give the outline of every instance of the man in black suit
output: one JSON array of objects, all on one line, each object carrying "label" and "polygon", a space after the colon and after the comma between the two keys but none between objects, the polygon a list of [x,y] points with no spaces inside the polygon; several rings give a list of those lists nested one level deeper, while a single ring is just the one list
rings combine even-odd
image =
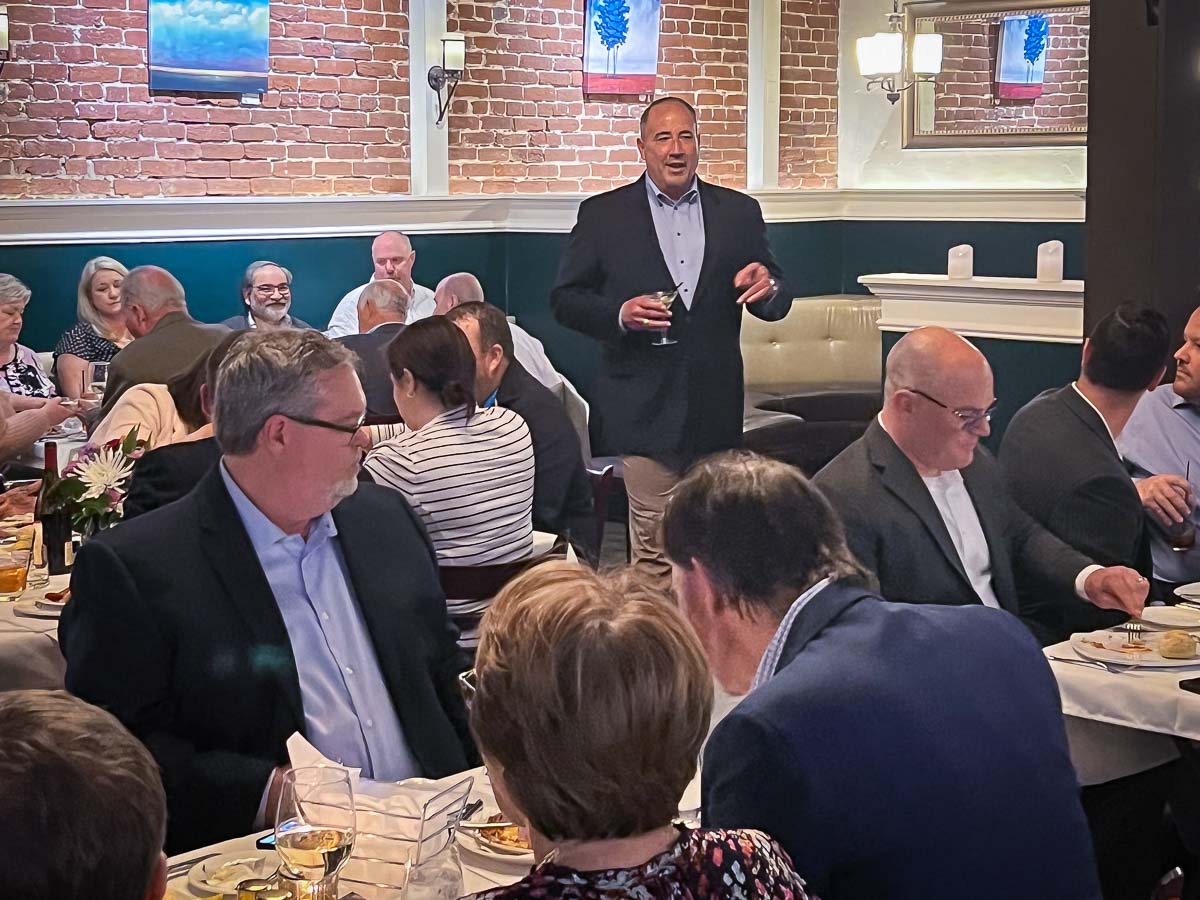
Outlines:
[{"label": "man in black suit", "polygon": [[529,428],[535,455],[535,476],[533,506],[533,523],[536,530],[567,536],[580,556],[595,564],[599,553],[595,538],[596,529],[590,481],[584,466],[579,440],[560,399],[529,373],[514,357],[512,337],[505,314],[495,306],[480,302],[468,302],[456,306],[445,315],[466,334],[476,359],[476,402],[483,406],[496,405],[518,412]]},{"label": "man in black suit", "polygon": [[723,688],[747,697],[716,726],[703,752],[702,815],[704,827],[762,829],[780,842],[815,895],[846,900],[948,900],[969,895],[974,900],[1098,900],[1095,866],[1066,740],[1058,689],[1036,643],[1020,623],[1002,612],[985,608],[892,604],[861,586],[867,575],[848,550],[841,525],[829,504],[796,468],[741,451],[703,460],[679,485],[665,513],[663,533],[677,595]]},{"label": "man in black suit", "polygon": [[445,776],[476,762],[456,677],[466,666],[448,618],[432,549],[416,516],[397,492],[356,481],[367,438],[360,425],[366,404],[349,351],[314,331],[284,330],[241,337],[221,367],[215,401],[216,437],[224,454],[220,463],[184,499],[100,534],[80,551],[72,573],[72,602],[60,621],[59,638],[67,662],[66,685],[71,692],[112,711],[151,750],[162,770],[170,810],[168,848],[178,851],[247,833],[272,818],[289,735],[299,731],[325,755],[378,780]]},{"label": "man in black suit", "polygon": [[150,451],[135,462],[130,478],[129,489],[123,504],[123,521],[127,521],[179,499],[189,493],[220,460],[221,452],[215,438],[209,437],[164,446]]},{"label": "man in black suit", "polygon": [[[760,208],[751,197],[698,180],[699,136],[695,110],[678,97],[658,99],[643,112],[638,146],[646,165],[646,175],[634,183],[588,199],[581,205],[550,301],[559,322],[602,343],[603,365],[593,396],[603,453],[621,454],[629,501],[631,544],[635,561],[664,580],[668,572],[656,535],[663,507],[681,471],[698,457],[741,444],[744,397],[739,337],[743,306],[763,320],[781,320],[790,309],[791,297],[769,248]],[[678,299],[669,309],[651,294],[678,286]],[[657,347],[654,340],[668,334],[675,344]]]},{"label": "man in black suit", "polygon": [[397,280],[380,279],[371,282],[363,288],[357,301],[359,333],[335,338],[355,353],[359,360],[359,371],[367,403],[367,424],[395,423],[400,421],[393,395],[393,385],[386,357],[386,347],[405,327],[411,291]]},{"label": "man in black suit", "polygon": [[[1023,510],[1063,541],[1102,564],[1128,566],[1150,579],[1152,572],[1149,537],[1139,495],[1114,444],[1142,396],[1157,386],[1165,370],[1170,338],[1166,319],[1154,309],[1124,304],[1099,321],[1084,345],[1082,371],[1077,381],[1061,389],[1047,391],[1018,411],[1006,430],[998,457],[1012,497]],[[1127,619],[1119,610],[1103,610],[1079,600],[1071,590],[1058,598],[1035,594],[1021,599],[1023,615],[1039,622],[1054,639],[1066,640],[1071,633],[1111,627]]]},{"label": "man in black suit", "polygon": [[[1135,571],[1124,567],[1102,568],[1045,530],[1011,501],[995,458],[977,445],[990,432],[989,423],[995,404],[991,369],[982,353],[955,333],[929,326],[904,335],[887,356],[883,410],[864,435],[821,470],[814,480],[843,518],[851,551],[877,577],[881,593],[892,601],[946,604],[983,604],[1019,613],[1018,588],[1061,596],[1070,592],[1101,608],[1139,613],[1145,601],[1149,582]],[[1046,641],[1036,622],[1027,624]]]}]

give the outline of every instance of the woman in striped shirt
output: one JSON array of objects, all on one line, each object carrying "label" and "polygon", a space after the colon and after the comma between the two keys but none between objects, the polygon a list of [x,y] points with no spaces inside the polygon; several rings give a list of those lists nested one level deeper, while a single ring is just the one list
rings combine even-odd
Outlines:
[{"label": "woman in striped shirt", "polygon": [[513,411],[497,407],[477,408],[474,400],[475,360],[463,331],[440,316],[408,325],[386,348],[396,404],[408,430],[374,446],[363,466],[375,482],[401,491],[422,520],[430,536],[440,565],[469,566],[511,562],[529,556],[533,547],[532,504],[534,481],[534,455],[529,431],[523,419]]}]

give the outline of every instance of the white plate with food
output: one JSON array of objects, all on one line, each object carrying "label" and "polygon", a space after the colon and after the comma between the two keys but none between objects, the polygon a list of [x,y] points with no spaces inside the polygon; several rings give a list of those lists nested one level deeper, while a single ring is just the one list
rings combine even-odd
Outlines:
[{"label": "white plate with food", "polygon": [[279,858],[275,852],[251,850],[220,855],[200,861],[188,871],[188,886],[203,895],[220,894],[228,896],[236,896],[238,884],[246,880],[268,878],[278,870]]},{"label": "white plate with food", "polygon": [[[480,827],[462,828],[457,833],[457,842],[464,848],[490,860],[521,865],[533,865],[534,856],[526,833],[514,825],[495,828]],[[500,814],[495,814],[487,820],[479,820],[469,823],[474,826],[486,825],[487,821],[500,821]]]},{"label": "white plate with food", "polygon": [[1191,608],[1182,606],[1146,606],[1140,617],[1141,621],[1157,626],[1169,628],[1179,628],[1188,630],[1200,629],[1200,609]]},{"label": "white plate with food", "polygon": [[1072,649],[1082,657],[1116,665],[1162,668],[1188,667],[1200,665],[1200,637],[1184,631],[1145,632],[1135,640],[1125,631],[1098,631],[1089,633],[1079,633],[1071,635],[1070,642]]}]

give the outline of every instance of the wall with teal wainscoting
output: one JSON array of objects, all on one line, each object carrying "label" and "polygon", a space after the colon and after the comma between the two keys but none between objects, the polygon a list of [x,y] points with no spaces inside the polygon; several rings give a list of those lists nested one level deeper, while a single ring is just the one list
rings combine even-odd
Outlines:
[{"label": "wall with teal wainscoting", "polygon": [[[18,246],[0,246],[0,271],[16,274],[34,290],[21,340],[35,349],[51,349],[60,334],[74,322],[76,280],[84,262],[97,255],[111,255],[129,266],[156,263],[172,271],[184,283],[193,315],[205,321],[218,321],[240,310],[238,282],[245,265],[256,259],[273,259],[294,271],[296,315],[316,326],[324,325],[343,293],[370,278],[369,236],[342,237]],[[866,291],[856,283],[861,274],[944,271],[948,247],[965,242],[975,246],[975,270],[982,275],[1033,276],[1037,243],[1056,238],[1064,240],[1067,278],[1084,278],[1084,225],[1080,223],[849,221],[774,223],[767,227],[772,247],[797,296]],[[587,393],[600,363],[596,343],[556,324],[547,301],[568,236],[560,233],[482,232],[413,235],[417,258],[414,274],[418,282],[434,288],[443,275],[464,270],[478,274],[490,300],[503,308],[543,342],[553,363]],[[980,341],[992,361],[1003,406],[997,418],[997,432],[1021,404],[1041,390],[1074,377],[1079,347],[1014,341]]]}]

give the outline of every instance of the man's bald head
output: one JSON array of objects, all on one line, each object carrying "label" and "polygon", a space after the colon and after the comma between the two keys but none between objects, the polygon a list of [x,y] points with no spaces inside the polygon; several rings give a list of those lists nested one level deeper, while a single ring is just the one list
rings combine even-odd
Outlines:
[{"label": "man's bald head", "polygon": [[885,370],[885,400],[900,388],[919,388],[931,393],[945,388],[953,390],[959,382],[979,377],[982,372],[990,373],[990,367],[985,356],[972,344],[951,330],[935,326],[928,326],[909,332],[896,343],[888,355]]},{"label": "man's bald head", "polygon": [[127,326],[134,337],[141,337],[150,332],[162,318],[173,312],[187,312],[185,293],[179,281],[166,270],[156,266],[147,265],[134,268],[125,277],[120,288],[120,299]]},{"label": "man's bald head", "polygon": [[410,285],[412,278],[411,273],[416,255],[407,236],[397,231],[386,231],[378,236],[372,243],[372,257],[375,279],[392,279]]},{"label": "man's bald head", "polygon": [[924,327],[905,335],[892,349],[887,357],[882,420],[889,435],[922,475],[933,475],[967,466],[973,460],[979,439],[990,434],[987,412],[994,403],[992,372],[987,360],[979,350],[956,333],[940,327]]},{"label": "man's bald head", "polygon": [[482,303],[486,301],[481,283],[473,274],[466,272],[459,272],[445,277],[439,283],[435,292],[435,315],[443,315],[462,303],[475,302]]}]

